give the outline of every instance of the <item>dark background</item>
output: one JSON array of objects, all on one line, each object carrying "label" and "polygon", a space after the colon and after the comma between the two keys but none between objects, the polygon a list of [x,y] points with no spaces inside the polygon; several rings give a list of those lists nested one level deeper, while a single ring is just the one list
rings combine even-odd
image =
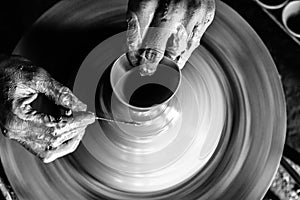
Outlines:
[{"label": "dark background", "polygon": [[[288,118],[287,139],[286,143],[290,145],[294,149],[300,152],[300,137],[299,133],[300,121],[300,104],[298,103],[300,98],[300,46],[296,43],[265,13],[262,10],[253,0],[222,0],[239,13],[253,28],[261,38],[269,50],[281,75],[285,93],[286,95]],[[2,0],[0,3],[0,54],[5,54],[10,55],[17,43],[23,35],[40,15],[57,2],[59,0]]]}]

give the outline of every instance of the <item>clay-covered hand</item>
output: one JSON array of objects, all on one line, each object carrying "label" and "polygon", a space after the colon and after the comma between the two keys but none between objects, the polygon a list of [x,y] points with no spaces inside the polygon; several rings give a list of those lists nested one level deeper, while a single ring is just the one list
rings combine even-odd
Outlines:
[{"label": "clay-covered hand", "polygon": [[[48,163],[56,159],[72,152],[77,148],[85,132],[86,127],[95,121],[95,117],[93,113],[86,112],[87,106],[83,103],[66,87],[56,81],[43,69],[33,65],[30,61],[18,56],[10,56],[12,57],[1,58],[0,63],[0,126],[4,135],[9,138],[18,142],[35,155],[39,157],[43,162]],[[40,94],[44,95],[56,104],[64,108],[66,112],[59,117],[55,117],[48,113],[41,112],[33,108],[32,104]]]},{"label": "clay-covered hand", "polygon": [[202,36],[213,20],[215,12],[215,0],[129,0],[127,15],[128,28],[127,33],[127,43],[128,49],[127,56],[132,65],[140,67],[141,75],[150,75],[154,73],[158,64],[164,55],[170,58],[178,64],[180,68],[182,68],[193,52],[199,45]]}]

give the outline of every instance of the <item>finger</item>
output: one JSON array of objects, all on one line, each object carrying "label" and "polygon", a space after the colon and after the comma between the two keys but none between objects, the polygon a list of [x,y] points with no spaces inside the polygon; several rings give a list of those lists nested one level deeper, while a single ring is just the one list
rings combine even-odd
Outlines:
[{"label": "finger", "polygon": [[[182,51],[181,55],[177,56],[177,63],[181,69],[182,68],[183,68],[185,64],[195,49],[200,45],[200,41],[203,35],[212,22],[215,14],[215,1],[213,0],[201,0],[201,3],[197,6],[193,6],[193,3],[192,5],[194,8],[193,12],[188,12],[186,16],[186,20],[188,23],[186,24],[186,28],[188,35],[186,49]],[[192,10],[191,8],[187,10]]]},{"label": "finger", "polygon": [[73,152],[74,151],[75,151],[79,144],[82,138],[83,133],[79,134],[75,137],[64,143],[57,148],[53,150],[49,150],[46,154],[46,155],[43,159],[44,164],[45,163],[49,163],[55,160]]},{"label": "finger", "polygon": [[38,125],[34,122],[29,120],[24,120],[18,117],[14,116],[9,116],[9,120],[7,122],[6,127],[5,127],[8,133],[8,137],[11,139],[21,140],[23,138],[28,138],[28,139],[33,141],[38,140],[44,140],[44,138],[48,139],[52,139],[53,137],[52,136],[55,129],[54,127],[49,127],[45,126],[42,124]]},{"label": "finger", "polygon": [[74,117],[62,117],[60,121],[58,122],[54,132],[53,134],[56,138],[54,143],[52,145],[54,148],[58,146],[62,143],[71,138],[75,137],[81,130],[85,130],[87,126],[95,121],[95,117],[93,113],[83,112],[81,113],[76,113],[75,112]]},{"label": "finger", "polygon": [[177,59],[178,61],[180,55],[186,50],[187,46],[187,42],[188,34],[184,26],[182,25],[178,26],[178,27],[176,32],[172,34],[168,40],[166,47],[165,54],[166,57],[168,57],[174,61],[177,62]]},{"label": "finger", "polygon": [[43,126],[36,126],[30,121],[24,121],[19,118],[15,118],[10,122],[11,126],[7,128],[8,132],[7,137],[12,140],[14,140],[21,144],[23,146],[29,151],[40,158],[44,158],[46,147],[53,142],[54,136],[53,138],[52,133],[55,129],[51,127],[51,128]]},{"label": "finger", "polygon": [[128,24],[127,35],[127,46],[128,48],[127,57],[133,66],[137,66],[139,62],[139,58],[140,58],[138,49],[139,50],[140,48],[142,43],[142,39],[147,31],[148,28],[151,22],[155,12],[157,5],[157,0],[129,0],[128,4],[127,19]]},{"label": "finger", "polygon": [[139,52],[142,52],[139,54],[140,58],[139,61],[139,65],[140,73],[142,76],[151,75],[155,72],[159,63],[163,57],[164,53],[164,49],[161,49],[149,48],[147,49],[143,49]]},{"label": "finger", "polygon": [[178,65],[180,69],[182,69],[187,61],[190,57],[195,49],[199,46],[200,42],[200,40],[204,32],[202,27],[196,25],[193,30],[192,35],[188,42],[187,41],[187,46],[186,50],[182,52],[182,54],[178,56],[177,61],[177,65]]},{"label": "finger", "polygon": [[159,1],[159,4],[149,28],[146,33],[142,43],[141,50],[141,54],[142,60],[140,69],[142,75],[149,75],[153,74],[156,70],[157,66],[163,57],[164,53],[166,49],[167,43],[171,35],[176,32],[178,28],[181,24],[185,14],[186,7],[183,1]]},{"label": "finger", "polygon": [[78,113],[74,113],[73,117],[63,117],[57,125],[59,125],[56,127],[55,134],[58,136],[62,135],[82,127],[86,126],[95,122],[95,117],[94,113],[86,112],[76,112]]},{"label": "finger", "polygon": [[203,16],[201,16],[201,8],[203,0],[188,0],[182,2],[185,3],[185,11],[181,11],[185,13],[184,18],[185,19],[181,20],[181,24],[177,27],[177,30],[172,33],[168,40],[166,47],[165,56],[169,57],[171,59],[176,62],[180,59],[181,54],[182,54],[186,51],[189,38],[190,37],[194,27],[196,24]]},{"label": "finger", "polygon": [[181,27],[177,28],[177,32],[173,33],[169,39],[167,45],[165,55],[173,60],[178,64],[180,68],[184,68],[183,67],[195,49],[199,46],[201,38],[209,25],[212,21],[214,16],[215,8],[214,0],[197,0],[195,1],[185,1],[187,9],[184,18],[183,23]]},{"label": "finger", "polygon": [[127,39],[127,57],[133,66],[137,66],[139,61],[139,57],[138,50],[140,48],[142,41],[140,26],[138,20],[138,19],[135,13],[130,13],[131,16],[129,20],[128,20]]},{"label": "finger", "polygon": [[88,106],[81,101],[74,95],[70,89],[64,86],[55,80],[53,79],[51,79],[51,83],[49,83],[49,87],[46,91],[46,95],[53,99],[57,105],[60,105],[65,107],[71,110],[76,112],[81,111],[86,111]]},{"label": "finger", "polygon": [[201,0],[201,4],[198,4],[201,6],[196,7],[195,11],[187,17],[191,18],[188,20],[189,22],[187,25],[187,30],[190,36],[190,38],[193,37],[193,34],[195,30],[195,26],[197,28],[196,31],[198,31],[198,35],[200,36],[200,39],[212,22],[215,14],[215,0]]},{"label": "finger", "polygon": [[215,0],[189,0],[191,1],[187,1],[187,11],[185,17],[185,23],[184,25],[189,35],[191,35],[192,32],[194,28],[197,24],[202,24],[207,27],[208,27],[211,22],[212,22],[215,11]]},{"label": "finger", "polygon": [[33,94],[30,96],[26,98],[25,97],[21,103],[21,108],[25,107],[25,106],[30,104],[35,100],[37,100],[35,99],[39,96],[38,95],[36,92],[35,94]]},{"label": "finger", "polygon": [[132,14],[134,14],[137,20],[139,24],[141,36],[143,38],[152,20],[156,9],[157,9],[158,3],[159,0],[129,0],[128,5],[127,17],[127,21],[130,22],[131,18],[134,17]]},{"label": "finger", "polygon": [[141,44],[142,40],[141,30],[137,15],[135,13],[131,12],[130,12],[127,14],[131,16],[129,17],[128,21],[127,38],[127,44],[128,50],[129,52],[136,51],[137,51]]},{"label": "finger", "polygon": [[79,127],[64,134],[58,136],[51,145],[52,148],[56,148],[64,143],[69,140],[83,133],[83,135],[87,126],[82,126],[84,127]]},{"label": "finger", "polygon": [[155,49],[164,52],[168,39],[172,33],[176,32],[179,25],[181,25],[184,19],[187,7],[185,1],[159,1],[159,4],[152,21],[148,30],[143,40],[142,49]]}]

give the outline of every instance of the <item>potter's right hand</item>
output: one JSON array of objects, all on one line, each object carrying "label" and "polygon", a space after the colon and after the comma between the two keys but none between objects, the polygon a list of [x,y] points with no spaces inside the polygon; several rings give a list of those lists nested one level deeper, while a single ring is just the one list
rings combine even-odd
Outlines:
[{"label": "potter's right hand", "polygon": [[[85,132],[87,126],[95,121],[95,117],[93,113],[86,112],[87,106],[83,103],[66,87],[56,81],[43,69],[33,65],[30,61],[18,56],[4,57],[0,62],[0,124],[3,134],[10,139],[15,140],[36,156],[40,158],[43,162],[48,163],[56,159],[72,152],[77,148]],[[63,117],[56,119],[49,114],[41,113],[32,108],[31,103],[36,99],[39,94],[43,94],[53,101],[58,105],[63,106],[67,111]]]},{"label": "potter's right hand", "polygon": [[180,68],[182,68],[193,52],[199,45],[202,36],[213,20],[215,12],[215,0],[129,0],[127,15],[128,28],[127,35],[127,43],[128,49],[127,56],[132,65],[136,66],[140,66],[141,75],[150,75],[154,73],[158,64],[164,55],[170,58],[177,63]]}]

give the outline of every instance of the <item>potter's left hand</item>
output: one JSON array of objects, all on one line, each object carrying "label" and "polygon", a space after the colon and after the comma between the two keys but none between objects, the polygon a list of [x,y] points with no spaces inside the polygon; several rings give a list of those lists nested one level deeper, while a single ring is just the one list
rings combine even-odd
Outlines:
[{"label": "potter's left hand", "polygon": [[[0,127],[4,136],[19,143],[36,156],[46,163],[51,162],[74,151],[79,144],[85,132],[86,127],[95,121],[95,114],[86,111],[87,106],[82,102],[67,88],[52,78],[43,68],[35,66],[31,61],[19,56],[11,56],[0,59]],[[37,99],[40,94],[44,95],[54,102],[57,106],[59,105],[66,109],[66,114],[61,115],[58,120],[52,114],[36,110],[31,104]]]}]

